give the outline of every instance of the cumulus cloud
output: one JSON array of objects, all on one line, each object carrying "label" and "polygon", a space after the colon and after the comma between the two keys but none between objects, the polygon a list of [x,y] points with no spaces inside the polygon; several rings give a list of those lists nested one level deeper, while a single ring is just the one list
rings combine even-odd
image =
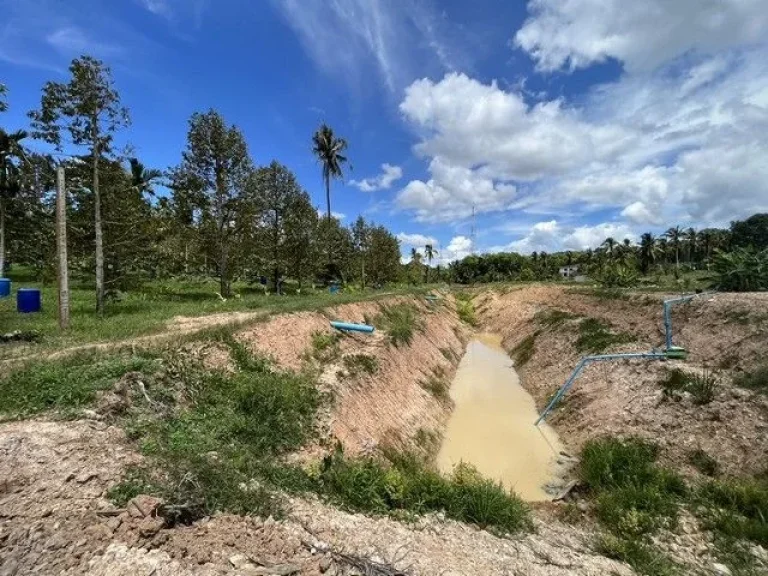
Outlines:
[{"label": "cumulus cloud", "polygon": [[354,186],[364,192],[371,192],[391,188],[394,182],[402,178],[402,168],[398,166],[385,163],[381,165],[382,172],[374,177],[366,178],[360,181],[354,180],[350,180],[350,185]]},{"label": "cumulus cloud", "polygon": [[402,232],[397,234],[396,238],[400,241],[401,246],[406,247],[411,247],[422,248],[428,244],[437,245],[437,241],[434,237],[421,234],[411,234]]},{"label": "cumulus cloud", "polygon": [[582,250],[598,247],[609,236],[621,242],[624,238],[636,239],[636,234],[629,226],[619,223],[603,223],[591,226],[571,226],[562,224],[555,220],[536,223],[525,236],[506,245],[492,247],[492,252],[511,251],[526,254],[533,252],[555,252],[565,250]]},{"label": "cumulus cloud", "polygon": [[460,260],[471,254],[473,249],[472,240],[465,236],[460,235],[452,238],[447,246],[441,252],[440,256],[444,262],[451,262],[456,260]]},{"label": "cumulus cloud", "polygon": [[645,0],[641,2],[627,2],[623,0],[531,0],[528,5],[531,15],[514,37],[516,45],[529,53],[540,70],[550,71],[562,68],[581,68],[613,58],[623,62],[629,71],[647,71],[677,57],[690,53],[708,54],[735,46],[741,46],[763,41],[768,33],[768,13],[764,0]]},{"label": "cumulus cloud", "polygon": [[[340,221],[344,220],[346,218],[346,214],[334,211],[331,211],[331,216],[336,219]],[[318,217],[323,218],[327,217],[327,210],[319,208],[317,210]]]}]

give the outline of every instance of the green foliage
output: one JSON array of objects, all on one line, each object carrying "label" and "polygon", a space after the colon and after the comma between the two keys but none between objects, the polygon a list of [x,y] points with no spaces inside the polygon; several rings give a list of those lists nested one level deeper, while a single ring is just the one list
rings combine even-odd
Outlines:
[{"label": "green foliage", "polygon": [[354,377],[364,374],[372,375],[379,371],[379,366],[378,360],[376,357],[362,353],[346,355],[341,359],[348,373]]},{"label": "green foliage", "polygon": [[653,533],[660,528],[674,526],[677,520],[678,502],[688,493],[682,478],[655,464],[659,448],[640,439],[632,438],[623,441],[611,437],[589,441],[583,449],[579,475],[595,497],[598,518],[616,534],[626,538],[636,538]]},{"label": "green foliage", "polygon": [[748,540],[764,546],[768,545],[768,481],[757,479],[740,479],[733,478],[722,480],[713,480],[701,486],[695,495],[695,500],[700,505],[696,508],[708,527],[724,537],[739,540]]},{"label": "green foliage", "polygon": [[383,306],[380,313],[374,320],[376,326],[386,331],[389,339],[390,343],[397,347],[404,345],[410,345],[415,331],[423,329],[423,322],[419,314],[419,310],[413,305],[408,302],[389,306]]},{"label": "green foliage", "polygon": [[734,385],[756,391],[765,395],[768,395],[768,364],[765,364],[750,372],[743,372],[734,377],[733,381]]},{"label": "green foliage", "polygon": [[432,374],[425,380],[421,380],[419,383],[420,386],[434,396],[438,400],[446,403],[450,401],[450,397],[449,393],[450,387],[450,383],[445,380],[445,378],[440,375]]},{"label": "green foliage", "polygon": [[460,319],[471,326],[477,326],[477,320],[475,314],[474,307],[471,300],[463,300],[457,299],[456,306],[457,313]]},{"label": "green foliage", "polygon": [[638,274],[635,269],[623,264],[611,264],[602,268],[599,273],[595,274],[594,278],[602,288],[625,288],[637,286],[638,281]]},{"label": "green foliage", "polygon": [[555,309],[547,309],[536,312],[534,316],[534,321],[547,328],[553,328],[558,327],[570,320],[576,318],[576,316],[566,311]]},{"label": "green foliage", "polygon": [[714,373],[705,369],[702,373],[691,373],[675,368],[667,370],[666,375],[660,383],[663,389],[665,396],[676,399],[679,399],[683,393],[687,393],[691,394],[695,403],[701,405],[708,404],[715,398],[719,385],[719,377]]},{"label": "green foliage", "polygon": [[532,525],[526,505],[514,494],[505,490],[501,485],[483,478],[469,465],[460,464],[448,478],[426,466],[416,456],[402,455],[388,465],[371,458],[349,459],[338,453],[326,459],[319,479],[323,490],[334,502],[353,510],[380,514],[397,512],[422,513],[433,511],[444,511],[447,516],[454,519],[475,524],[498,532],[513,533],[531,529]]},{"label": "green foliage", "polygon": [[340,355],[339,342],[342,337],[341,333],[337,331],[332,332],[320,331],[314,331],[311,336],[312,356],[317,360],[323,362],[329,362],[335,360]]},{"label": "green foliage", "polygon": [[522,367],[531,359],[534,354],[536,349],[535,345],[538,332],[535,332],[527,336],[520,341],[510,352],[510,357],[513,359],[515,367]]},{"label": "green foliage", "polygon": [[603,535],[598,539],[596,547],[598,552],[607,557],[626,562],[638,573],[647,576],[675,576],[681,573],[678,566],[647,543],[641,540],[612,535]]},{"label": "green foliage", "polygon": [[91,353],[73,356],[58,360],[37,361],[6,374],[0,380],[0,414],[20,418],[51,409],[73,410],[85,407],[94,401],[97,391],[110,388],[117,380],[128,372],[139,371],[148,373],[154,371],[158,366],[155,356],[149,353],[141,353],[135,356],[127,355],[106,355]]},{"label": "green foliage", "polygon": [[579,324],[579,335],[575,344],[576,348],[579,352],[600,353],[613,346],[635,341],[637,339],[633,335],[625,332],[615,333],[610,330],[610,326],[599,320],[594,318],[585,318]]},{"label": "green foliage", "polygon": [[750,248],[737,248],[730,252],[718,252],[714,259],[712,270],[714,274],[714,288],[723,291],[755,291],[768,289],[768,248],[760,251]]},{"label": "green foliage", "polygon": [[712,477],[719,476],[720,472],[720,465],[715,459],[700,448],[698,448],[688,453],[688,462],[695,468],[704,475]]},{"label": "green foliage", "polygon": [[768,214],[764,213],[760,214],[755,214],[743,221],[732,222],[730,231],[732,245],[739,247],[751,247],[759,250],[768,248]]}]

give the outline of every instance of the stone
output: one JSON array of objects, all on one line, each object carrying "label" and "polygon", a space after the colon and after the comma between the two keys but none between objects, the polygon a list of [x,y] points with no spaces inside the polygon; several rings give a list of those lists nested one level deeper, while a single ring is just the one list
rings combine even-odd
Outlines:
[{"label": "stone", "polygon": [[319,569],[321,573],[326,573],[330,568],[332,564],[332,560],[329,556],[325,556],[320,560],[319,565]]},{"label": "stone", "polygon": [[143,518],[149,516],[155,516],[158,509],[163,503],[162,499],[146,495],[139,495],[127,503],[126,509],[130,516],[137,518]]},{"label": "stone", "polygon": [[728,567],[723,564],[717,563],[712,563],[713,572],[719,576],[732,576],[732,572]]},{"label": "stone", "polygon": [[232,566],[237,569],[241,569],[246,566],[249,566],[251,563],[247,556],[243,554],[238,553],[229,557],[229,561]]}]

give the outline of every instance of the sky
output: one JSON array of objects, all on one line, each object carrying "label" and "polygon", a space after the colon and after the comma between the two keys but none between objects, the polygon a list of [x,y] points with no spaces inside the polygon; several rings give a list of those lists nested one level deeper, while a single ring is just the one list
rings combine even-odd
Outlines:
[{"label": "sky", "polygon": [[320,169],[311,152],[311,134],[324,121],[350,142],[344,181],[333,183],[332,210],[348,224],[359,215],[385,225],[399,237],[404,254],[432,242],[444,263],[474,252],[574,250],[597,246],[608,236],[634,239],[647,230],[658,234],[669,226],[720,226],[768,208],[768,0],[440,0],[0,0],[0,82],[8,85],[10,110],[0,118],[5,127],[24,128],[27,111],[39,106],[41,86],[48,80],[65,81],[68,61],[84,53],[109,63],[124,104],[130,109],[133,123],[116,141],[129,146],[145,165],[163,169],[179,164],[190,114],[214,108],[243,131],[255,162],[265,165],[275,158],[293,170],[320,210],[325,208]]}]

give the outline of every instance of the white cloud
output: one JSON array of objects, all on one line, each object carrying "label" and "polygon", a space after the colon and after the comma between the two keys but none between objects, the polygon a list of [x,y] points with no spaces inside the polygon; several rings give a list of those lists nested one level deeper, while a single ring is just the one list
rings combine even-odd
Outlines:
[{"label": "white cloud", "polygon": [[[346,218],[346,214],[334,211],[331,211],[331,215],[332,217],[341,221]],[[319,208],[317,210],[318,217],[323,218],[327,217],[327,210]]]},{"label": "white cloud", "polygon": [[621,242],[624,238],[636,239],[636,234],[630,227],[619,223],[603,223],[592,226],[580,226],[576,227],[561,224],[556,220],[536,223],[524,237],[503,246],[496,246],[490,249],[491,252],[510,251],[526,254],[533,252],[547,252],[551,253],[566,250],[580,250],[599,247],[609,236]]},{"label": "white cloud", "polygon": [[67,26],[55,30],[46,36],[46,42],[61,54],[68,57],[81,55],[87,53],[97,53],[103,56],[113,55],[121,51],[119,47],[103,42],[98,42],[89,37],[81,28],[74,26]]},{"label": "white cloud", "polygon": [[352,84],[368,79],[372,63],[376,67],[383,83],[390,92],[396,93],[415,77],[415,65],[426,58],[434,60],[444,69],[453,69],[453,59],[457,57],[455,45],[445,40],[449,33],[443,29],[448,26],[432,2],[400,2],[396,7],[386,0],[272,0],[299,37],[310,56],[320,68]]},{"label": "white cloud", "polygon": [[406,247],[411,247],[422,248],[428,244],[437,245],[437,240],[433,237],[420,234],[411,234],[402,232],[397,234],[396,238],[400,241],[401,246]]},{"label": "white cloud", "polygon": [[443,248],[439,255],[442,262],[451,262],[457,260],[461,260],[472,253],[472,243],[471,239],[465,236],[456,236],[452,238],[447,246]]},{"label": "white cloud", "polygon": [[149,11],[154,14],[166,17],[170,16],[171,10],[167,0],[139,0],[142,5]]},{"label": "white cloud", "polygon": [[360,181],[354,180],[350,180],[350,185],[354,186],[365,192],[371,192],[390,188],[394,182],[402,178],[402,168],[398,166],[385,163],[381,165],[382,173],[374,177],[364,179]]},{"label": "white cloud", "polygon": [[423,79],[410,85],[400,108],[405,118],[420,132],[416,153],[429,159],[430,179],[409,181],[396,196],[396,207],[413,213],[419,221],[450,221],[468,217],[474,204],[478,213],[520,210],[529,213],[556,213],[567,209],[570,222],[598,210],[609,209],[632,225],[658,226],[672,221],[702,225],[726,222],[767,208],[768,204],[768,46],[696,59],[687,58],[653,74],[629,75],[589,91],[576,106],[559,99],[529,104],[521,94],[457,74],[448,74],[439,82]]},{"label": "white cloud", "polygon": [[645,0],[641,2],[628,2],[624,0],[531,0],[528,5],[531,15],[515,36],[516,45],[529,53],[536,62],[539,69],[549,71],[567,67],[573,69],[614,58],[623,62],[630,71],[651,70],[668,61],[691,52],[707,55],[731,47],[763,42],[768,32],[768,11],[764,0]]}]

